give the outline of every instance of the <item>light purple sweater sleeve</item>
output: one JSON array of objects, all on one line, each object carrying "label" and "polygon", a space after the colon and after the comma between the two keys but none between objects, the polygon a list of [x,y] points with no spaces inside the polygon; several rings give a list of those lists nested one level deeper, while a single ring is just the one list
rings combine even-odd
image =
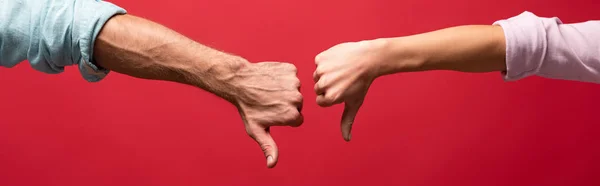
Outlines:
[{"label": "light purple sweater sleeve", "polygon": [[504,31],[506,39],[506,61],[507,71],[502,73],[506,81],[514,81],[533,75],[547,78],[597,83],[600,83],[600,21],[591,21],[569,24],[563,24],[561,20],[555,17],[551,18],[539,17],[530,12],[523,12],[522,14],[505,20],[496,21],[493,25],[500,25]]}]

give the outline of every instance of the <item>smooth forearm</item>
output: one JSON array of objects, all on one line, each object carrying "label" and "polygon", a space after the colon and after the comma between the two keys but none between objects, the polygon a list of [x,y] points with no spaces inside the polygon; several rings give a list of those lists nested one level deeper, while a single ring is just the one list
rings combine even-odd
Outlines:
[{"label": "smooth forearm", "polygon": [[187,84],[199,87],[231,101],[235,91],[226,82],[232,78],[235,71],[248,63],[245,59],[218,51],[202,45],[174,31],[156,23],[137,17],[129,15],[122,15],[111,18],[105,25],[96,40],[94,51],[94,56],[98,65],[109,70],[139,78],[170,81]]},{"label": "smooth forearm", "polygon": [[380,61],[380,75],[402,72],[424,71],[431,70],[451,70],[465,72],[481,72],[502,71],[506,69],[505,58],[505,41],[503,31],[500,26],[483,26],[476,25],[472,26],[462,26],[449,28],[410,36],[394,38],[388,38],[373,40],[374,45],[380,48],[383,57]]}]

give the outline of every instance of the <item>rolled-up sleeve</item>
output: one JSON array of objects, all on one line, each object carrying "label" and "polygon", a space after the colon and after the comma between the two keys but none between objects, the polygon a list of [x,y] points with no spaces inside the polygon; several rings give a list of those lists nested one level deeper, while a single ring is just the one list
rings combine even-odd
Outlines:
[{"label": "rolled-up sleeve", "polygon": [[42,72],[56,74],[64,71],[64,67],[72,65],[78,65],[79,70],[84,79],[90,82],[98,82],[110,72],[95,65],[93,59],[93,53],[94,41],[105,23],[113,16],[117,14],[126,14],[125,10],[109,2],[98,0],[11,0],[9,1],[0,1],[0,65],[6,67],[12,67],[23,61],[28,60],[32,68]]},{"label": "rolled-up sleeve", "polygon": [[500,25],[504,30],[506,41],[506,63],[507,69],[503,74],[503,78],[507,81],[512,81],[517,80],[534,75],[548,78],[589,82],[600,83],[600,21],[591,21],[569,24],[564,24],[558,17],[547,18],[543,17],[539,17],[530,12],[523,12],[522,14],[505,20],[496,21],[493,25]]}]

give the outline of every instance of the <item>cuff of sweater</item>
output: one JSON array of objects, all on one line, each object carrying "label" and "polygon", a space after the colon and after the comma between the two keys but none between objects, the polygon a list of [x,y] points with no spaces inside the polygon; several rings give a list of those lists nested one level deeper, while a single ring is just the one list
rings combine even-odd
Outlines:
[{"label": "cuff of sweater", "polygon": [[506,71],[502,72],[503,78],[506,81],[515,81],[535,74],[540,70],[546,50],[546,33],[541,19],[533,13],[526,11],[517,16],[507,19],[494,22],[493,25],[498,25],[502,27],[504,31],[506,42]]},{"label": "cuff of sweater", "polygon": [[74,41],[74,45],[78,45],[81,56],[78,60],[79,71],[84,79],[89,82],[97,82],[103,79],[109,72],[108,70],[95,65],[93,55],[94,43],[99,33],[106,22],[115,15],[120,14],[125,14],[126,10],[111,3],[99,0],[94,0],[92,1],[76,1],[81,4],[76,11],[76,21],[77,25],[74,34],[77,34]]}]

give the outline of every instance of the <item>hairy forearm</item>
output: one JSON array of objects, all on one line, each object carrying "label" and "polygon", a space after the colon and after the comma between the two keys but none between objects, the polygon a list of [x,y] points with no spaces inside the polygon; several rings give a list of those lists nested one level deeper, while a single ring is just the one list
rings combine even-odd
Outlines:
[{"label": "hairy forearm", "polygon": [[221,52],[195,42],[163,26],[144,19],[128,15],[112,17],[104,26],[96,40],[94,54],[97,65],[110,70],[139,78],[170,81],[196,86],[213,93],[227,100],[236,106],[245,125],[247,134],[259,144],[267,160],[267,166],[271,168],[276,165],[278,158],[278,149],[269,132],[270,126],[298,126],[302,124],[303,118],[300,112],[302,105],[302,97],[299,91],[300,83],[296,76],[297,70],[293,64],[277,62],[267,62],[251,63],[240,57]]},{"label": "hairy forearm", "polygon": [[503,31],[500,26],[485,26],[474,25],[470,26],[461,26],[448,28],[430,32],[404,37],[379,39],[372,41],[382,49],[383,58],[380,65],[380,75],[404,72],[436,70],[449,70],[465,72],[480,72],[503,71],[506,69],[505,58],[506,54],[505,49],[505,41]]},{"label": "hairy forearm", "polygon": [[227,83],[234,75],[235,71],[249,63],[240,57],[224,53],[202,45],[174,31],[159,24],[137,17],[129,15],[120,15],[112,18],[106,23],[96,40],[94,48],[94,58],[98,65],[109,70],[138,78],[169,81],[192,85],[204,89],[232,102],[234,90]]}]

